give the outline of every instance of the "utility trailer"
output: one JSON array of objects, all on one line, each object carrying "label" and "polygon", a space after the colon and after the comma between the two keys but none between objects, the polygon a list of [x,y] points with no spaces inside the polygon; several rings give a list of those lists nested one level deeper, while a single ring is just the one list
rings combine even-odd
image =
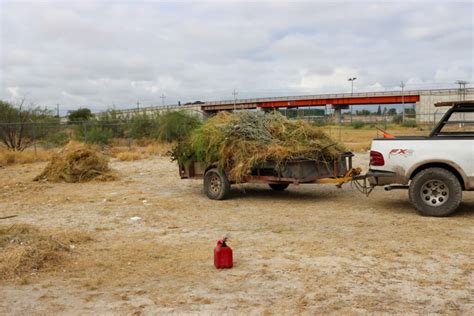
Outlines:
[{"label": "utility trailer", "polygon": [[179,171],[181,179],[203,179],[204,191],[209,198],[215,200],[223,200],[229,197],[230,189],[230,185],[237,183],[255,183],[268,184],[270,188],[276,191],[283,191],[291,184],[297,185],[301,184],[330,183],[334,183],[340,187],[345,183],[353,180],[360,175],[361,170],[352,168],[352,158],[354,154],[350,152],[346,152],[337,159],[331,162],[301,159],[302,160],[290,160],[280,165],[270,161],[262,164],[253,169],[248,175],[239,180],[230,178],[229,175],[229,170],[222,170],[215,164],[208,166],[203,166],[201,162],[190,161],[184,164],[179,164]]}]

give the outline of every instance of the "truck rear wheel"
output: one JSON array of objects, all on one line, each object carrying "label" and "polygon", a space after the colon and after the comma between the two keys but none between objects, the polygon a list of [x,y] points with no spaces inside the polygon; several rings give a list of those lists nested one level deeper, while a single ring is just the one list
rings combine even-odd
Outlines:
[{"label": "truck rear wheel", "polygon": [[452,172],[442,168],[428,168],[420,172],[413,178],[409,188],[409,198],[411,202],[420,213],[425,216],[433,216],[438,217],[447,216],[453,213],[458,207],[462,199],[462,188],[458,179]]},{"label": "truck rear wheel", "polygon": [[272,190],[277,191],[284,191],[289,185],[290,184],[282,183],[270,183],[269,185]]},{"label": "truck rear wheel", "polygon": [[223,200],[227,198],[230,192],[230,184],[228,179],[225,173],[216,168],[212,168],[207,171],[204,176],[204,190],[208,198],[215,200]]}]

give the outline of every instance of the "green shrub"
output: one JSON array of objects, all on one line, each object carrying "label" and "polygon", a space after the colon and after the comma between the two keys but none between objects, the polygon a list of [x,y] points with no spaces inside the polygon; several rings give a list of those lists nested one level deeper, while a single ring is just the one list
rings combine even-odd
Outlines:
[{"label": "green shrub", "polygon": [[394,116],[392,122],[396,124],[401,124],[403,121],[403,116],[402,114],[398,114]]},{"label": "green shrub", "polygon": [[363,122],[359,121],[355,121],[351,123],[351,127],[355,129],[359,129],[363,128],[366,124]]},{"label": "green shrub", "polygon": [[331,122],[325,119],[320,119],[318,120],[313,120],[311,124],[316,127],[321,127],[325,126],[330,125]]},{"label": "green shrub", "polygon": [[158,133],[159,121],[159,114],[151,115],[147,115],[146,113],[142,113],[133,116],[130,120],[128,126],[128,136],[135,139],[146,138],[152,137],[156,138]]},{"label": "green shrub", "polygon": [[162,141],[169,142],[186,138],[190,133],[193,130],[201,125],[201,120],[197,117],[193,115],[187,113],[183,111],[170,111],[160,116],[159,121],[158,133],[157,138]]},{"label": "green shrub", "polygon": [[70,138],[69,134],[65,131],[57,131],[59,132],[52,133],[47,136],[44,140],[45,145],[59,146],[63,146],[69,142]]},{"label": "green shrub", "polygon": [[102,128],[111,130],[112,133],[114,138],[124,138],[125,136],[125,120],[119,117],[118,112],[115,110],[108,110],[100,115],[98,118],[98,122],[101,127],[102,125]]},{"label": "green shrub", "polygon": [[82,122],[91,120],[93,117],[93,115],[90,109],[86,108],[80,108],[78,109],[73,111],[69,111],[68,114],[68,121],[69,123],[74,122]]},{"label": "green shrub", "polygon": [[78,125],[78,132],[75,137],[79,140],[88,143],[104,145],[108,144],[113,136],[113,132],[109,129],[101,126],[96,124]]},{"label": "green shrub", "polygon": [[418,126],[416,120],[406,120],[401,124],[403,127],[414,128]]}]

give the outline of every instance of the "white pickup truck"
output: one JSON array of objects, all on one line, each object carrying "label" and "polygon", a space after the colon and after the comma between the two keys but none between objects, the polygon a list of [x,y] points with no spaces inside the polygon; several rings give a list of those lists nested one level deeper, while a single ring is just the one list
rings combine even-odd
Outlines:
[{"label": "white pickup truck", "polygon": [[428,137],[410,137],[378,138],[373,140],[370,155],[369,183],[373,186],[385,186],[386,190],[405,188],[409,190],[409,198],[414,207],[423,215],[430,216],[446,216],[454,212],[462,201],[462,191],[474,191],[474,101],[438,103],[434,106],[450,106],[450,108]]}]

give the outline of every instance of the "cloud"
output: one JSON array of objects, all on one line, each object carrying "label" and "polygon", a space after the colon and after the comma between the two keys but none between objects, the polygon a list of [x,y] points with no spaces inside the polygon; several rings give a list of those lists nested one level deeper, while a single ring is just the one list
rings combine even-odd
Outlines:
[{"label": "cloud", "polygon": [[161,104],[160,96],[164,93],[166,104],[199,100],[229,99],[234,88],[238,90],[240,98],[328,92],[349,92],[351,87],[346,78],[356,76],[355,91],[376,91],[395,88],[401,80],[407,82],[406,89],[433,87],[450,87],[457,78],[473,81],[473,4],[469,1],[406,1],[402,2],[374,1],[305,1],[249,2],[245,1],[175,2],[141,1],[137,2],[109,1],[0,1],[1,51],[0,98],[8,99],[26,96],[30,102],[52,106],[59,103],[64,110],[85,106],[98,110],[115,105],[120,108],[134,106],[138,100],[143,105]]}]

